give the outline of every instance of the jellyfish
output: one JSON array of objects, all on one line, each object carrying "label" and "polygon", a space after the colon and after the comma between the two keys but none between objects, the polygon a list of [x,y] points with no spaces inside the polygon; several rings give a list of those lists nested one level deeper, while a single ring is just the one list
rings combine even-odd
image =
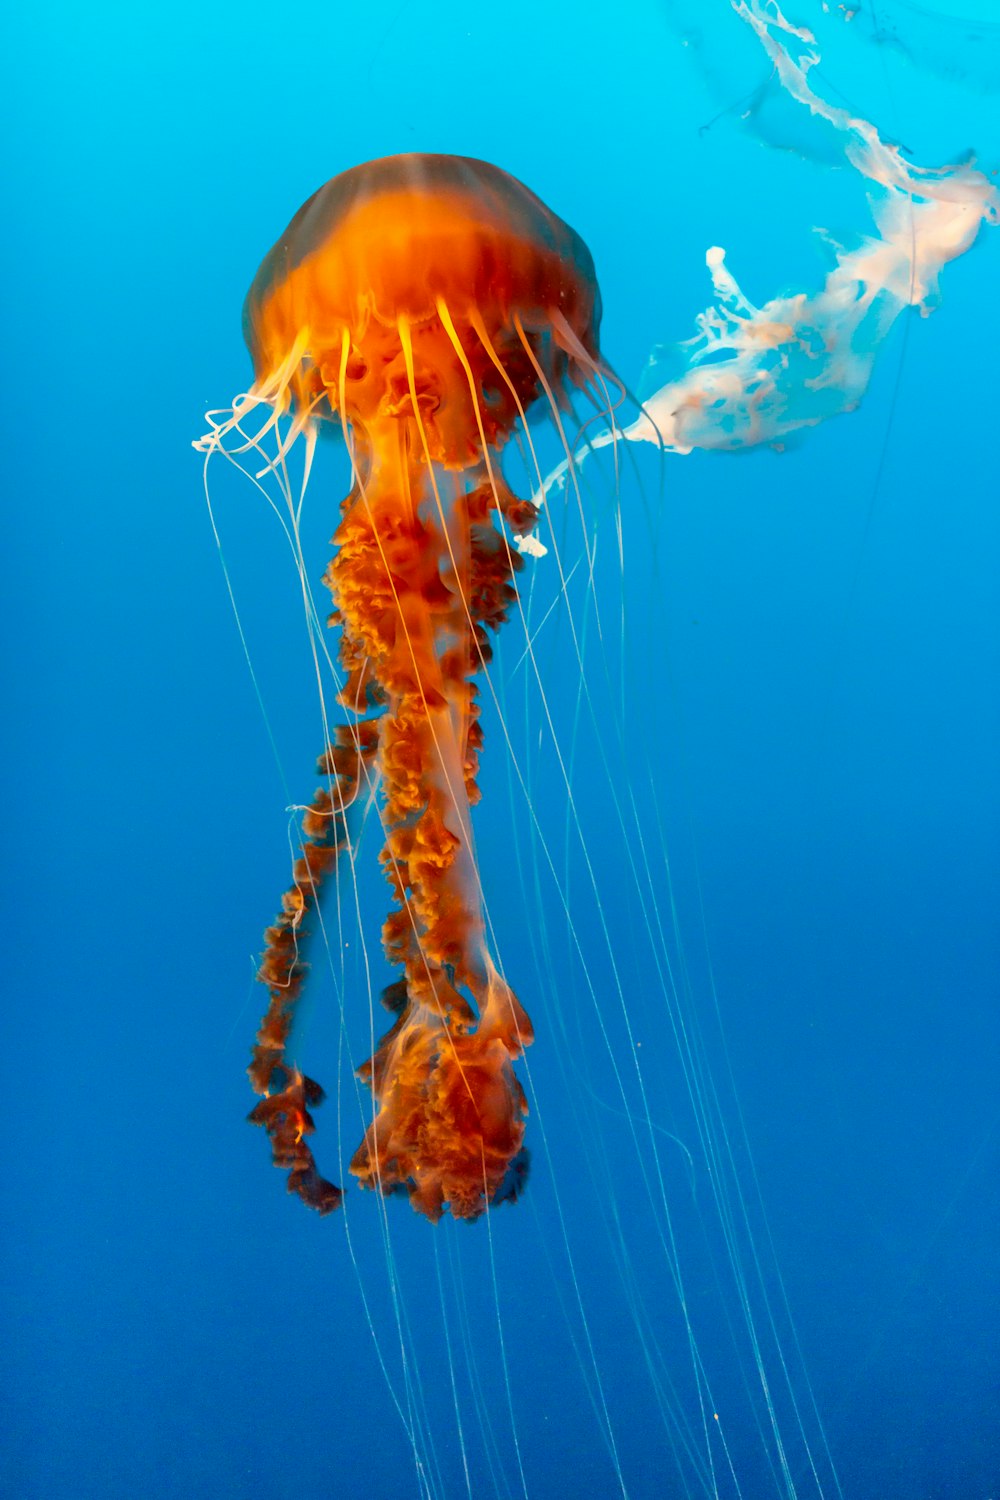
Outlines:
[{"label": "jellyfish", "polygon": [[256,378],[252,390],[205,442],[218,447],[255,404],[292,418],[277,464],[297,436],[312,444],[321,423],[343,433],[351,458],[354,484],[343,504],[327,574],[344,680],[338,699],[347,714],[318,763],[324,782],[304,816],[302,848],[278,917],[268,930],[259,975],[270,993],[248,1074],[261,1099],[249,1118],[266,1128],[290,1189],[323,1214],[339,1206],[343,1191],[320,1175],[309,1142],[323,1089],[293,1061],[293,1020],[306,972],[303,939],[323,883],[351,853],[351,818],[378,784],[384,841],[380,859],[393,899],[382,933],[385,956],[400,975],[382,997],[394,1021],[359,1074],[370,1090],[372,1117],[350,1169],[364,1187],[406,1194],[426,1217],[476,1218],[490,1204],[516,1196],[524,1179],[526,1098],[512,1065],[532,1039],[531,1023],[490,952],[471,824],[482,736],[476,678],[491,656],[489,639],[511,610],[522,551],[542,550],[532,536],[538,510],[507,487],[500,452],[536,402],[547,402],[557,421],[572,392],[601,374],[599,295],[590,254],[580,237],[517,180],[485,161],[412,153],[372,162],[334,177],[305,203],[262,263],[246,299],[243,324]]},{"label": "jellyfish", "polygon": [[[913,307],[926,317],[940,302],[939,279],[944,267],[973,248],[982,227],[1000,224],[1000,193],[971,157],[945,166],[924,167],[908,161],[902,148],[885,139],[873,123],[824,98],[813,79],[821,59],[814,33],[787,20],[774,0],[734,0],[733,11],[745,28],[732,33],[752,55],[754,41],[770,69],[741,116],[741,123],[764,141],[811,158],[851,166],[865,185],[875,228],[852,245],[831,245],[833,264],[819,289],[781,292],[758,306],[751,302],[728,267],[724,248],[712,245],[704,255],[716,302],[696,317],[696,335],[677,344],[654,346],[640,387],[643,403],[633,423],[597,433],[579,453],[562,460],[544,481],[535,501],[565,486],[568,474],[593,451],[626,440],[685,455],[695,450],[736,452],[763,445],[781,446],[809,428],[856,409],[866,393],[878,356],[901,313]],[[667,0],[667,12],[716,85],[744,51],[711,52],[704,37],[705,11],[688,0]]]}]

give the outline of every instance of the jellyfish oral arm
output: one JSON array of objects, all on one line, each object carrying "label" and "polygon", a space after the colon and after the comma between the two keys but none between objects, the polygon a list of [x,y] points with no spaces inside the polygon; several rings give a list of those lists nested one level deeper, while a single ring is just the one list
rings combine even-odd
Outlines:
[{"label": "jellyfish oral arm", "polygon": [[522,1146],[526,1105],[511,1063],[531,1037],[530,1023],[499,975],[488,951],[472,837],[472,816],[481,737],[473,676],[481,664],[482,628],[470,602],[490,594],[484,572],[501,554],[481,539],[490,533],[476,528],[491,500],[469,475],[412,463],[418,424],[396,418],[367,436],[372,465],[349,502],[327,578],[342,630],[342,654],[364,666],[386,710],[376,721],[386,840],[381,860],[396,903],[382,930],[386,954],[404,976],[386,992],[385,1002],[397,1020],[361,1072],[371,1089],[374,1116],[350,1168],[363,1184],[387,1192],[405,1187],[416,1208],[435,1219],[447,1204],[456,1217],[474,1217],[493,1198]]},{"label": "jellyfish oral arm", "polygon": [[266,944],[257,978],[268,987],[269,1003],[259,1029],[248,1074],[261,1099],[248,1118],[268,1131],[275,1165],[289,1171],[288,1188],[323,1215],[341,1206],[342,1191],[320,1175],[307,1139],[315,1130],[311,1109],[323,1102],[323,1089],[291,1062],[295,1011],[308,970],[305,957],[309,913],[316,907],[325,877],[336,874],[341,859],[350,856],[354,815],[361,804],[362,788],[371,781],[376,740],[371,723],[361,722],[341,729],[318,766],[328,783],[319,789],[303,818],[301,851],[293,869],[293,883],[283,896],[281,911],[265,934]]}]

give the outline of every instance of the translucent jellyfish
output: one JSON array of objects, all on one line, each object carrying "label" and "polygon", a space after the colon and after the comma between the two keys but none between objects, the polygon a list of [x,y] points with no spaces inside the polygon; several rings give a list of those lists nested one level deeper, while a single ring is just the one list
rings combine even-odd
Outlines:
[{"label": "translucent jellyfish", "polygon": [[[733,9],[748,29],[742,34],[763,48],[766,72],[751,109],[758,109],[766,98],[781,103],[781,133],[762,128],[763,138],[798,145],[802,135],[791,131],[787,111],[796,109],[806,125],[821,132],[808,137],[836,143],[841,158],[865,179],[875,230],[850,247],[834,247],[834,264],[819,290],[777,295],[758,307],[744,295],[719,246],[708,249],[706,259],[717,301],[698,317],[696,336],[679,345],[654,351],[644,381],[644,410],[623,432],[598,434],[590,446],[602,447],[622,436],[682,454],[698,449],[735,451],[761,444],[778,444],[797,431],[854,409],[864,396],[880,347],[902,311],[912,306],[926,316],[938,302],[938,277],[946,264],[970,250],[982,226],[998,223],[1000,200],[989,178],[970,161],[928,169],[909,163],[900,147],[887,143],[873,124],[824,99],[809,79],[820,57],[812,33],[787,21],[775,5],[759,0],[738,0]],[[693,45],[703,45],[698,14],[678,5],[674,9]],[[563,462],[548,476],[544,490],[563,484],[568,466]]]}]

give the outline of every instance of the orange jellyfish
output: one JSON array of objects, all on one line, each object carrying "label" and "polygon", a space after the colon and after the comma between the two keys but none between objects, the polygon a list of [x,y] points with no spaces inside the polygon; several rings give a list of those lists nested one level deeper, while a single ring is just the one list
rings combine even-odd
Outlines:
[{"label": "orange jellyfish", "polygon": [[384,842],[380,858],[394,901],[382,932],[386,957],[401,973],[382,998],[395,1020],[359,1074],[370,1087],[373,1117],[350,1168],[362,1185],[387,1193],[403,1190],[426,1217],[475,1218],[488,1204],[516,1195],[524,1176],[526,1100],[512,1064],[533,1038],[530,1021],[498,970],[487,941],[471,819],[482,738],[475,677],[491,656],[487,633],[500,627],[517,598],[513,581],[539,512],[509,489],[501,473],[500,452],[536,401],[546,401],[556,419],[572,393],[605,373],[598,345],[600,303],[591,256],[580,238],[520,182],[488,163],[450,156],[413,154],[378,160],[336,176],[307,201],[265,259],[247,296],[243,321],[256,377],[250,398],[292,418],[292,431],[314,434],[320,421],[338,424],[351,454],[355,482],[343,505],[327,574],[345,681],[338,699],[349,716],[318,763],[324,782],[304,817],[301,853],[258,971],[270,994],[248,1074],[262,1099],[249,1118],[269,1130],[275,1163],[289,1170],[289,1188],[323,1214],[339,1206],[342,1191],[320,1175],[308,1140],[322,1089],[292,1062],[294,1011],[306,973],[303,939],[324,878],[350,855],[350,812],[378,785]]}]

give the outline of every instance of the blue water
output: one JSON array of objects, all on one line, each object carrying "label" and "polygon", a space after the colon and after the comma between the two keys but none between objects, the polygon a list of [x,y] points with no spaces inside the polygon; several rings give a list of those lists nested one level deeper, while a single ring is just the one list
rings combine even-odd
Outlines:
[{"label": "blue water", "polygon": [[[751,298],[820,281],[815,225],[845,240],[867,229],[863,192],[849,171],[761,145],[718,101],[740,67],[739,20],[712,0],[713,77],[645,0],[624,7],[509,2],[502,7],[63,6],[27,7],[9,21],[5,97],[6,734],[7,1086],[0,1492],[14,1500],[331,1496],[845,1496],[849,1500],[990,1500],[1000,1483],[997,1254],[998,521],[995,436],[1000,230],[944,271],[940,309],[904,316],[886,343],[864,404],[778,452],[638,459],[622,476],[627,629],[613,685],[593,679],[607,723],[616,788],[632,787],[668,933],[658,957],[629,887],[629,839],[618,832],[563,623],[542,637],[553,713],[566,732],[599,893],[589,887],[516,646],[504,656],[508,714],[588,948],[596,1011],[494,723],[480,811],[480,862],[508,974],[533,1018],[531,1143],[536,1163],[525,1201],[473,1226],[426,1223],[352,1190],[345,1215],[320,1220],[287,1195],[246,1115],[253,1101],[243,1073],[261,999],[252,963],[288,873],[288,801],[308,799],[321,730],[295,582],[267,507],[231,470],[213,492],[226,558],[277,749],[276,760],[235,626],[190,439],[249,381],[239,305],[260,258],[306,195],[338,170],[414,148],[484,157],[520,177],[586,238],[602,282],[605,356],[633,384],[653,344],[688,337],[710,294],[703,252],[720,243]],[[976,147],[987,171],[1000,162],[993,24],[975,41],[936,7],[896,2],[894,46],[861,41],[833,57],[825,81],[927,165]],[[747,1333],[721,1254],[711,1184],[683,1097],[661,971],[668,950],[686,1021],[696,1028],[750,1218],[736,1257],[754,1284],[754,1321],[789,1463],[782,1476]],[[704,1411],[635,1137],[624,1121],[638,1056],[698,1349],[712,1389]],[[317,975],[314,1043],[331,1097],[368,1052],[366,995],[349,991],[343,1056],[333,986]],[[317,583],[347,472],[332,444],[311,486],[303,530]],[[386,898],[371,867],[360,892],[374,948]],[[329,1099],[325,1163],[335,1169],[338,1103]]]}]

